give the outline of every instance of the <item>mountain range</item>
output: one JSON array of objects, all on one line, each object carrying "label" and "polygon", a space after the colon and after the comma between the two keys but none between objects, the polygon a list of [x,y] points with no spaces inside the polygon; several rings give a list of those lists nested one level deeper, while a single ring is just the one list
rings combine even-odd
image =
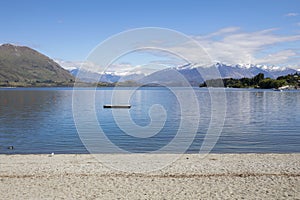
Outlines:
[{"label": "mountain range", "polygon": [[[284,76],[289,74],[293,74],[297,72],[297,70],[285,67],[270,66],[262,65],[255,65],[251,64],[243,65],[239,64],[235,65],[229,65],[221,63],[217,63],[211,66],[205,67],[201,67],[196,64],[189,64],[191,63],[185,65],[166,69],[160,70],[148,75],[142,74],[132,74],[124,76],[116,75],[112,73],[107,73],[101,74],[89,71],[81,70],[79,74],[79,69],[74,69],[70,71],[74,76],[78,75],[78,78],[83,81],[92,82],[99,81],[99,77],[101,82],[105,82],[114,83],[118,82],[132,81],[136,82],[140,84],[159,84],[173,86],[180,86],[185,85],[185,81],[186,79],[192,86],[197,86],[201,83],[205,81],[201,75],[205,74],[206,79],[211,78],[216,78],[214,75],[215,68],[219,71],[221,78],[233,78],[237,79],[245,77],[250,78],[255,76],[260,73],[264,73],[265,77],[276,78],[280,76]],[[184,77],[185,80],[181,80]]]},{"label": "mountain range", "polygon": [[74,66],[73,68],[68,71],[62,67],[56,62],[50,58],[26,46],[19,46],[8,44],[4,44],[0,46],[0,82],[2,86],[12,85],[13,86],[31,86],[35,85],[48,86],[55,86],[56,83],[65,83],[62,85],[72,85],[76,75],[81,82],[104,82],[108,83],[127,82],[132,82],[144,85],[155,85],[184,86],[188,81],[192,86],[197,86],[205,81],[202,75],[205,75],[206,80],[216,78],[214,75],[215,68],[219,71],[221,78],[233,78],[237,79],[245,77],[250,78],[262,72],[266,77],[275,78],[295,73],[298,71],[290,68],[282,67],[250,64],[246,65],[236,64],[238,65],[229,65],[222,63],[215,63],[214,65],[202,67],[196,64],[190,63],[176,67],[163,69],[150,74],[135,73],[133,72],[122,76],[113,72],[101,74],[86,70],[80,70]]}]

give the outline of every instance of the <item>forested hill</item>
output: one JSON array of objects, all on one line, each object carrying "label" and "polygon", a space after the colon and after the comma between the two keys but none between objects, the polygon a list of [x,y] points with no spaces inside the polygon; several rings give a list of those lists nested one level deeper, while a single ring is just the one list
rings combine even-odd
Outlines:
[{"label": "forested hill", "polygon": [[199,85],[201,86],[199,87],[221,87],[242,88],[260,88],[264,89],[279,88],[283,86],[290,86],[288,87],[293,88],[297,89],[300,88],[300,74],[297,73],[284,76],[281,76],[276,79],[266,78],[265,79],[264,74],[261,73],[252,78],[246,78],[236,79],[230,78],[220,79],[216,79],[208,80]]},{"label": "forested hill", "polygon": [[23,46],[17,46],[9,44],[4,44],[0,46],[0,80],[1,86],[26,86],[45,85],[68,84],[74,81],[74,77],[66,70],[64,69],[58,64],[48,57],[30,48]]}]

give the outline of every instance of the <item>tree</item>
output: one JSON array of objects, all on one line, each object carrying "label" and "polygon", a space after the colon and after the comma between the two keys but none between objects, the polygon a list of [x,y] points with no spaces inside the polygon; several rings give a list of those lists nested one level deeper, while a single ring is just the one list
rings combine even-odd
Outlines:
[{"label": "tree", "polygon": [[257,74],[259,75],[254,76],[252,80],[253,80],[253,84],[255,85],[259,85],[260,81],[264,80],[264,74],[262,73]]},{"label": "tree", "polygon": [[259,82],[259,87],[263,89],[265,89],[278,88],[283,86],[287,84],[285,80],[276,80],[268,78],[266,79],[265,79]]}]

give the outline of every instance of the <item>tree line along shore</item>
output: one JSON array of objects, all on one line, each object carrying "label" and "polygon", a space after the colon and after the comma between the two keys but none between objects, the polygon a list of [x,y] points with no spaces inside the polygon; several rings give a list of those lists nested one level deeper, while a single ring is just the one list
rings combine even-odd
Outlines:
[{"label": "tree line along shore", "polygon": [[281,76],[276,79],[269,78],[269,77],[265,78],[263,73],[260,73],[252,78],[246,78],[236,79],[232,78],[214,79],[208,80],[200,84],[200,87],[219,87],[240,88],[248,88],[269,89],[276,89],[284,87],[286,88],[293,89],[299,89],[300,87],[300,74],[298,73],[288,75],[284,76]]}]

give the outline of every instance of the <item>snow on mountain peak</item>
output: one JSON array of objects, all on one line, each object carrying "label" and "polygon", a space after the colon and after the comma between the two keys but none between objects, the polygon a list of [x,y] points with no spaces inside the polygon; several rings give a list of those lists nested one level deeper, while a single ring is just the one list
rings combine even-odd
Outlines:
[{"label": "snow on mountain peak", "polygon": [[288,69],[285,67],[274,66],[260,65],[256,65],[256,67],[267,71],[283,71]]},{"label": "snow on mountain peak", "polygon": [[244,69],[248,69],[255,68],[261,69],[267,71],[284,71],[290,69],[286,67],[274,66],[273,64],[273,66],[253,64],[247,63],[249,64],[243,64],[229,65],[221,63],[220,64],[219,62],[215,64],[216,67],[220,67],[221,66],[226,67],[224,66],[228,67]]}]

